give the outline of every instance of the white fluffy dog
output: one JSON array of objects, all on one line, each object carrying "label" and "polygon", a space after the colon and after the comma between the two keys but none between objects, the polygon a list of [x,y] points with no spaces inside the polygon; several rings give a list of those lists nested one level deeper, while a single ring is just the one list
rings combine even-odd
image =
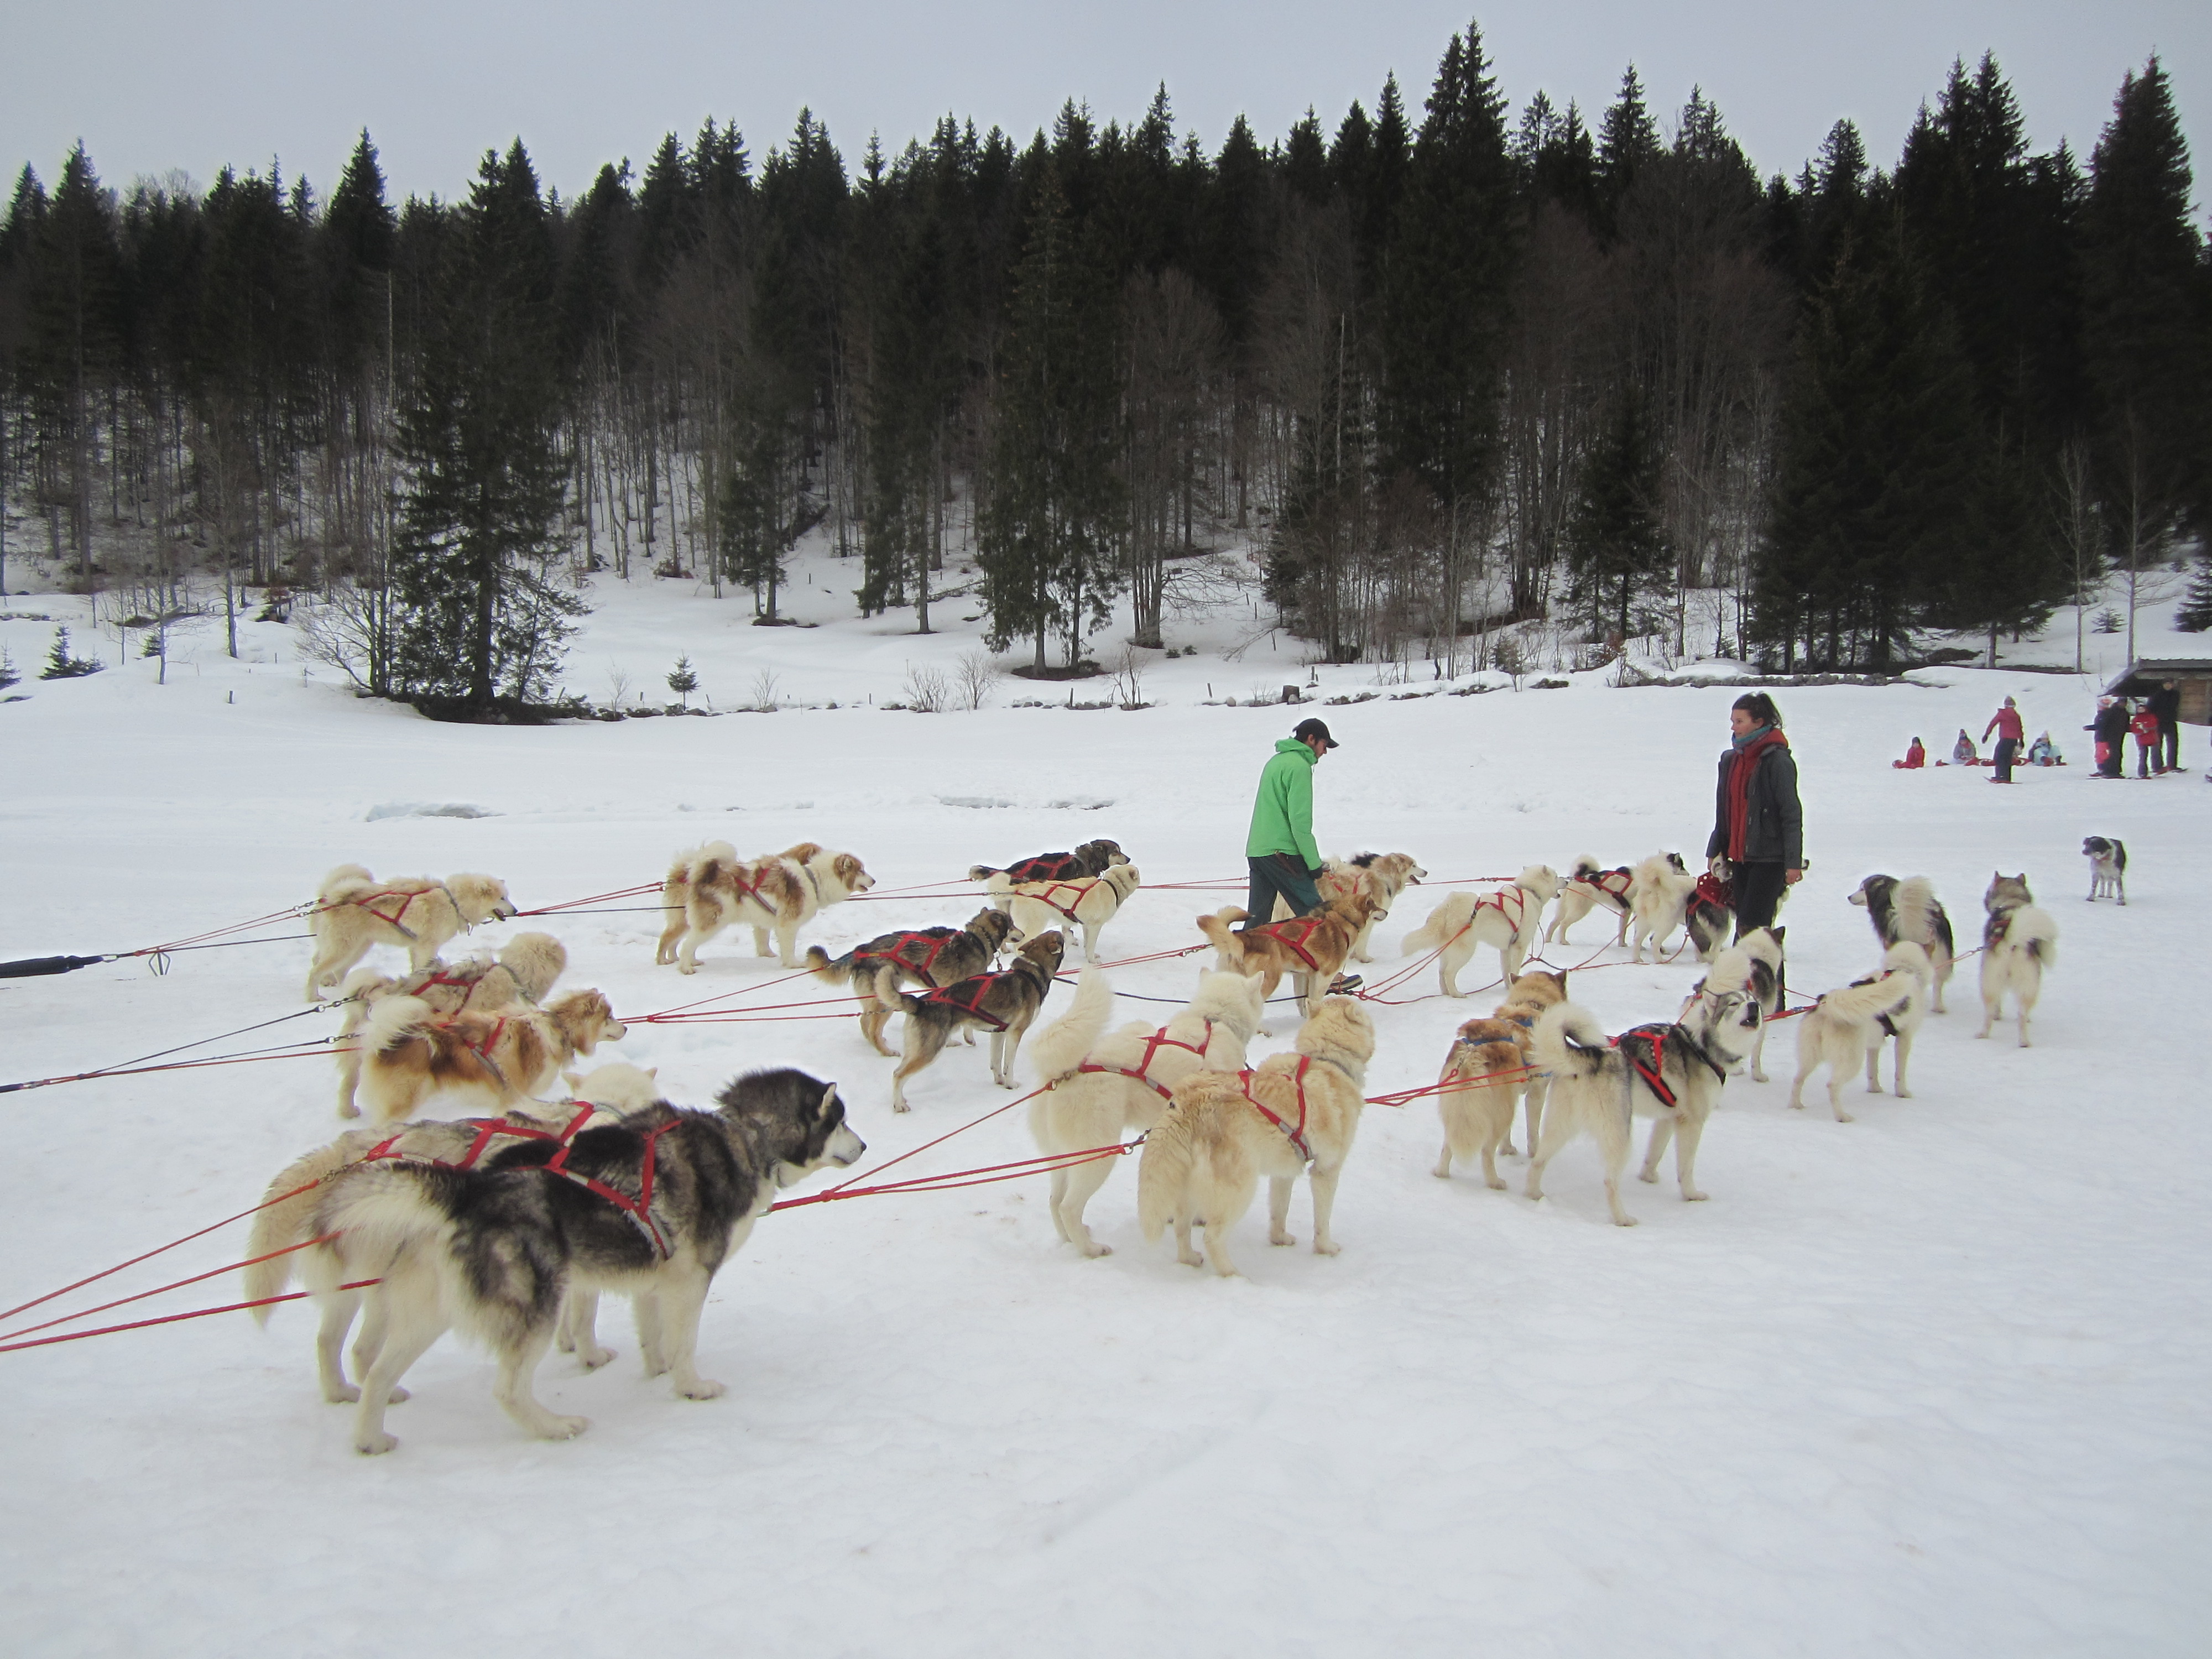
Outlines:
[{"label": "white fluffy dog", "polygon": [[314,951],[306,985],[306,1000],[316,1001],[325,988],[336,984],[378,943],[406,948],[415,973],[428,969],[447,942],[478,925],[518,914],[501,880],[479,873],[457,873],[443,880],[424,876],[378,881],[362,866],[349,865],[336,867],[325,877],[307,919]]},{"label": "white fluffy dog", "polygon": [[[1265,1017],[1264,975],[1204,974],[1191,1002],[1158,1029],[1136,1022],[1107,1034],[1115,994],[1103,972],[1093,967],[1083,972],[1069,1011],[1031,1040],[1030,1056],[1047,1086],[1030,1109],[1030,1127],[1040,1150],[1048,1154],[1069,1154],[1115,1145],[1126,1129],[1149,1131],[1157,1124],[1176,1085],[1198,1071],[1236,1072],[1244,1066],[1247,1047]],[[1120,1158],[1104,1157],[1052,1171],[1049,1205],[1059,1236],[1091,1258],[1111,1254],[1109,1247],[1094,1239],[1084,1221],[1086,1204],[1109,1176]]]},{"label": "white fluffy dog", "polygon": [[1560,878],[1548,866],[1528,866],[1509,884],[1482,894],[1459,892],[1449,895],[1403,943],[1403,954],[1440,949],[1439,972],[1442,993],[1455,999],[1464,994],[1457,987],[1457,976],[1481,944],[1493,945],[1500,952],[1503,982],[1510,984],[1519,973],[1540,927],[1544,908],[1560,891]]},{"label": "white fluffy dog", "polygon": [[[1928,966],[1925,951],[1907,941],[1891,947],[1880,974],[1826,994],[1801,1018],[1797,1034],[1798,1065],[1790,1103],[1792,1109],[1803,1109],[1802,1091],[1808,1079],[1824,1064],[1829,1067],[1828,1094],[1836,1121],[1853,1121],[1840,1103],[1843,1080],[1866,1066],[1869,1092],[1881,1092],[1875,1070],[1882,1043],[1908,1005],[1924,1001]],[[1902,1036],[1898,1072],[1899,1094],[1905,1095],[1903,1065],[1911,1041],[1909,1034]]]},{"label": "white fluffy dog", "polygon": [[1140,873],[1133,864],[1112,865],[1097,876],[1015,884],[1002,872],[994,872],[987,880],[993,903],[1007,909],[1020,936],[1030,937],[1066,923],[1065,931],[1071,936],[1080,930],[1085,962],[1097,961],[1099,936],[1105,926],[1140,885]]},{"label": "white fluffy dog", "polygon": [[1682,868],[1678,859],[1662,854],[1646,860],[1637,866],[1632,891],[1630,922],[1634,933],[1632,961],[1642,962],[1647,940],[1651,944],[1655,960],[1666,941],[1684,921],[1688,902],[1697,886],[1697,878]]},{"label": "white fluffy dog", "polygon": [[1984,900],[1987,912],[1979,981],[1985,1019],[1978,1036],[1986,1038],[2002,1013],[2008,994],[2014,999],[2017,1012],[2020,1047],[2031,1046],[2028,1031],[2031,1013],[2039,1000],[2043,972],[2056,966],[2057,929],[2054,917],[2034,905],[2024,875],[2014,877],[1995,876]]}]

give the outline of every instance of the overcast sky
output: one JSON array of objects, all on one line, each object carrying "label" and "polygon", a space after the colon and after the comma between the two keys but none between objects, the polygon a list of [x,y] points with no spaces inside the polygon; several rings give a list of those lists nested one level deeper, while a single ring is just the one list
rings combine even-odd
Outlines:
[{"label": "overcast sky", "polygon": [[[379,144],[393,195],[463,192],[482,152],[521,136],[545,180],[573,196],[605,161],[643,161],[665,131],[690,137],[708,116],[737,121],[757,158],[811,106],[852,164],[874,130],[893,152],[947,111],[1025,139],[1072,96],[1103,118],[1137,117],[1164,80],[1180,126],[1214,149],[1240,111],[1266,143],[1313,106],[1330,131],[1354,97],[1371,109],[1386,73],[1395,70],[1416,117],[1448,37],[1470,20],[1465,6],[1413,0],[1231,5],[1204,0],[1130,0],[1079,6],[1000,0],[698,4],[392,0],[377,7],[243,0],[0,0],[0,166],[31,164],[49,183],[79,137],[110,185],[180,167],[204,186],[224,163],[305,174],[325,194],[362,126]],[[2037,149],[2068,138],[2086,160],[2124,72],[2158,51],[2172,76],[2203,181],[2212,100],[2212,0],[1857,0],[1857,3],[1528,0],[1475,13],[1506,94],[1516,109],[1538,88],[1601,109],[1632,60],[1662,115],[1702,83],[1762,173],[1796,172],[1839,116],[1857,120],[1877,162],[1892,164],[1917,107],[1936,96],[1952,59],[1993,50],[2016,91]]]}]

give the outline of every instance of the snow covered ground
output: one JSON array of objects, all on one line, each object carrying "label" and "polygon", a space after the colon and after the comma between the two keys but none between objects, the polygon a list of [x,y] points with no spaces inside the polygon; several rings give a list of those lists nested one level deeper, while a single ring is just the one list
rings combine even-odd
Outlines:
[{"label": "snow covered ground", "polygon": [[[282,1307],[264,1334],[239,1314],[0,1357],[6,1647],[21,1655],[609,1651],[718,1644],[766,1653],[2200,1654],[2212,1604],[2201,1554],[2212,1534],[2212,1313],[2203,1176],[2212,1140],[2190,1035],[2202,1015],[2207,830],[2203,728],[2185,732],[2185,776],[2110,791],[2083,765],[2092,684],[2045,675],[1948,670],[1911,685],[1783,691],[1804,780],[1810,873],[1788,908],[1793,988],[1840,985],[1877,955],[1847,891],[1869,871],[1930,874],[1968,937],[1991,868],[2025,870],[2063,933],[2030,1049],[1979,1042],[1971,961],[1913,1056],[1914,1100],[1848,1096],[1856,1123],[1786,1110],[1791,1034],[1778,1030],[1769,1085],[1733,1081],[1698,1164],[1709,1204],[1631,1182],[1636,1230],[1610,1227],[1589,1143],[1561,1156],[1543,1204],[1430,1175],[1439,1137],[1432,1103],[1369,1110],[1338,1204],[1339,1258],[1268,1249],[1248,1217],[1238,1282],[1190,1273],[1135,1231],[1133,1167],[1117,1170],[1090,1212],[1112,1256],[1085,1262],[1055,1240],[1036,1181],[805,1208],[768,1222],[716,1284],[701,1352],[729,1395],[696,1405],[642,1381],[618,1305],[601,1322],[622,1358],[593,1376],[549,1358],[539,1393],[594,1426],[571,1444],[529,1442],[494,1406],[485,1356],[448,1340],[416,1367],[392,1457],[364,1461],[313,1386],[308,1310]],[[1109,834],[1158,882],[1236,875],[1252,779],[1289,711],[1200,705],[1305,678],[1292,641],[1262,640],[1228,664],[1249,618],[1170,626],[1207,651],[1151,669],[1141,711],[994,708],[935,716],[884,712],[912,660],[951,665],[975,627],[916,642],[903,616],[859,623],[817,565],[822,629],[761,629],[672,584],[604,585],[569,678],[595,698],[609,662],[647,687],[688,651],[720,708],[771,667],[787,700],[842,708],[505,731],[437,725],[348,695],[274,623],[247,627],[248,662],[222,657],[217,627],[185,642],[165,689],[139,659],[2,708],[4,956],[120,950],[216,927],[303,899],[330,865],[501,873],[526,907],[654,879],[678,846],[719,836],[754,852],[808,837],[857,851],[887,888]],[[1611,690],[1587,674],[1568,687],[1325,709],[1343,744],[1316,777],[1322,845],[1413,851],[1439,878],[1703,846],[1729,689]],[[276,1168],[335,1131],[327,1063],[289,1060],[62,1085],[0,1099],[17,1127],[0,1303],[9,1306],[250,1205]],[[0,985],[0,1082],[85,1070],[295,1010],[307,957],[301,943],[179,955],[165,978],[133,962]],[[888,1113],[888,1067],[844,1021],[637,1028],[618,1050],[696,1103],[741,1067],[789,1061],[839,1079],[875,1162],[1000,1104],[978,1050],[952,1049]],[[757,984],[779,971],[725,934],[693,981],[652,965],[653,915],[562,921],[573,972],[630,1014]],[[1986,772],[1889,769],[1915,732],[1939,753],[2010,692],[2077,763],[1990,797]],[[1376,1093],[1432,1081],[1455,1022],[1495,998],[1379,1006]],[[1687,961],[1577,973],[1571,989],[1613,1029],[1672,1012],[1696,971]],[[1109,957],[1186,945],[1206,894],[1145,892],[1106,933]],[[849,904],[807,932],[835,951],[884,927],[965,919],[959,900]],[[237,1259],[235,1226],[102,1283],[115,1296]],[[1018,1109],[906,1167],[952,1170],[1029,1153]],[[2131,907],[2087,906],[2081,835],[2128,841]],[[1120,972],[1126,993],[1177,996],[1199,957]],[[1379,931],[1377,974],[1439,893],[1416,890]],[[232,1300],[233,1275],[111,1318]],[[0,641],[34,671],[52,627],[7,621]],[[1620,963],[1593,917],[1556,963]],[[36,594],[6,605],[78,623],[82,602]],[[1322,695],[1372,684],[1373,666],[1319,670]],[[233,1046],[331,1030],[318,1014]]]}]

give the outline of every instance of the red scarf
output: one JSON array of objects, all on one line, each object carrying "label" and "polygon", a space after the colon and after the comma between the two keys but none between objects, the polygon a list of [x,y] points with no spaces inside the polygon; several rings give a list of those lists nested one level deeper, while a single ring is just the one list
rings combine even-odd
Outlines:
[{"label": "red scarf", "polygon": [[1765,750],[1771,747],[1788,748],[1786,735],[1778,728],[1771,728],[1742,748],[1733,752],[1731,768],[1727,782],[1728,856],[1732,864],[1743,861],[1750,784]]}]

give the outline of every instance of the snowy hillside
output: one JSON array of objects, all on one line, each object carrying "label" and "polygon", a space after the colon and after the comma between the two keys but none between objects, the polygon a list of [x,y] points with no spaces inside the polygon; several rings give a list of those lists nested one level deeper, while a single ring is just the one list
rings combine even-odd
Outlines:
[{"label": "snowy hillside", "polygon": [[[620,1359],[591,1376],[552,1355],[538,1393],[594,1425],[571,1444],[530,1442],[494,1405],[484,1354],[449,1338],[415,1367],[390,1458],[356,1456],[347,1413],[319,1400],[306,1304],[0,1355],[15,1430],[0,1450],[8,1650],[20,1655],[459,1652],[487,1656],[732,1647],[772,1654],[2196,1654],[2212,1607],[2200,1561],[2212,1484],[2212,1310],[2202,1174],[2212,1142],[2187,1035],[2201,1015],[2207,798],[2203,728],[2184,732],[2185,776],[2110,791],[2085,764],[2095,677],[1945,669],[1895,686],[1781,691],[1804,782],[1809,873],[1787,908],[1793,991],[1841,986],[1878,955],[1848,891],[1869,871],[1929,874],[1969,937],[1992,868],[2026,872],[2063,933],[2030,1048],[1980,1041],[1972,961],[1913,1054],[1914,1099],[1846,1094],[1856,1123],[1787,1110],[1793,1034],[1777,1029],[1765,1085],[1733,1080],[1698,1161],[1708,1204],[1629,1182],[1635,1230],[1611,1227],[1589,1141],[1559,1157],[1540,1205],[1462,1174],[1437,1182],[1434,1104],[1369,1109],[1339,1196],[1337,1258],[1314,1256],[1304,1191],[1280,1251],[1246,1218],[1235,1282],[1191,1273],[1136,1231],[1133,1168],[1117,1169],[1089,1212],[1112,1256],[1085,1261],[1054,1238],[1038,1180],[808,1207],[769,1220],[716,1282],[701,1359],[729,1394],[694,1404],[644,1380],[618,1304],[600,1322]],[[1237,878],[1253,778],[1290,711],[1207,705],[1311,681],[1341,742],[1315,775],[1323,847],[1412,851],[1440,881],[1704,846],[1730,690],[1570,685],[1406,700],[1369,665],[1317,669],[1233,605],[1168,629],[1200,653],[1146,666],[1139,711],[1013,708],[1069,694],[1002,679],[981,712],[886,713],[917,663],[951,675],[978,635],[957,598],[921,641],[908,614],[853,621],[846,565],[810,556],[788,596],[809,629],[752,629],[749,599],[603,581],[568,679],[597,702],[623,673],[634,703],[688,653],[717,710],[774,700],[781,713],[510,729],[442,726],[352,695],[279,623],[246,623],[234,665],[215,623],[180,640],[164,688],[147,659],[9,694],[3,956],[116,951],[217,927],[305,899],[330,866],[500,874],[526,908],[654,880],[679,846],[725,837],[749,854],[809,838],[858,853],[886,890],[956,881],[969,865],[1114,836],[1154,884]],[[0,1305],[12,1306],[250,1206],[287,1160],[335,1133],[329,1062],[310,1058],[66,1084],[4,1097],[19,1133]],[[1,1082],[75,1073],[300,1011],[305,945],[288,942],[0,982]],[[839,1081],[875,1165],[1004,1103],[977,1051],[955,1046],[888,1112],[889,1066],[843,1018],[634,1027],[614,1056],[656,1066],[672,1098],[696,1104],[741,1068],[788,1061]],[[496,927],[550,926],[626,1017],[757,987],[781,972],[726,933],[691,980],[652,964],[657,915],[622,911]],[[1937,753],[2012,694],[2075,761],[1990,797],[1985,772],[1889,768],[1916,732]],[[1609,1030],[1674,1013],[1695,965],[1629,966],[1597,916],[1548,955]],[[1495,1000],[1445,1001],[1428,973],[1377,1003],[1373,1093],[1432,1082],[1457,1022]],[[1182,948],[1221,892],[1141,891],[1105,933],[1111,958]],[[6,1330],[238,1260],[245,1229],[233,1226],[14,1321]],[[975,900],[890,898],[838,907],[801,936],[836,951],[887,927],[965,920]],[[960,1170],[1032,1152],[1017,1109],[905,1166]],[[2127,840],[2131,907],[2086,904],[2085,833]],[[1415,889],[1378,930],[1375,983],[1443,890]],[[1197,957],[1117,971],[1130,996],[1180,998]],[[118,663],[78,599],[9,596]],[[233,1274],[91,1322],[234,1300]],[[53,624],[5,620],[0,641],[33,675]],[[327,1034],[321,1012],[210,1051]],[[805,981],[750,999],[851,1006]]]}]

